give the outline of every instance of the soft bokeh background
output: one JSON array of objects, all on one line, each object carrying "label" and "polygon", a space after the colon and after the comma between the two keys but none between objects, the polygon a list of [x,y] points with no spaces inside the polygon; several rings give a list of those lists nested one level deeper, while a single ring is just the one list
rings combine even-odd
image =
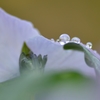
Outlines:
[{"label": "soft bokeh background", "polygon": [[58,38],[60,34],[64,33],[64,32],[69,34],[72,37],[76,36],[80,38],[83,43],[90,41],[93,43],[93,49],[98,49],[99,51],[100,41],[100,0],[0,0],[0,7],[1,7],[9,13],[16,16],[26,20],[28,20],[32,22],[36,28],[40,29],[39,30],[42,34],[43,35],[48,38],[52,38],[56,39]]}]

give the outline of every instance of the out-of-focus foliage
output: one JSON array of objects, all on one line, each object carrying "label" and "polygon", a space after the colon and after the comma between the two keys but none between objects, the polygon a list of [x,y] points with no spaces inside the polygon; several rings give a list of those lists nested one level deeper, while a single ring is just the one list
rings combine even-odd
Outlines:
[{"label": "out-of-focus foliage", "polygon": [[31,73],[25,74],[17,78],[0,84],[0,100],[68,100],[98,100],[97,97],[97,91],[96,82],[95,84],[94,80],[87,78],[83,76],[82,75],[75,72],[65,71],[66,72],[47,73],[43,74],[35,73]]}]

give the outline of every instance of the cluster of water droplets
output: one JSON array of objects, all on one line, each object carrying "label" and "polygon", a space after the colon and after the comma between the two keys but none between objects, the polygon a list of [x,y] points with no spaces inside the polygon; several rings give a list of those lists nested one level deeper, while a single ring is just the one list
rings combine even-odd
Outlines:
[{"label": "cluster of water droplets", "polygon": [[[81,42],[80,38],[76,37],[73,37],[71,40],[69,35],[64,33],[65,34],[62,34],[58,37],[60,38],[55,41],[54,39],[51,39],[51,41],[56,42],[62,45],[66,44],[66,43],[70,42],[79,43],[77,44],[81,43]],[[87,48],[92,48],[92,43],[91,42],[87,42],[86,45]]]}]

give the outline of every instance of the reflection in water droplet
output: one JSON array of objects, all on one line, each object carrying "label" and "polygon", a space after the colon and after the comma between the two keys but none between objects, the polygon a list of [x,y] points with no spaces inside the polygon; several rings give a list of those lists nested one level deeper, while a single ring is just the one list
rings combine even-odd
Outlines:
[{"label": "reflection in water droplet", "polygon": [[58,40],[57,38],[56,42],[60,42],[59,38]]},{"label": "reflection in water droplet", "polygon": [[77,37],[73,37],[71,40],[71,41],[76,43],[80,43],[80,39]]},{"label": "reflection in water droplet", "polygon": [[66,44],[62,41],[58,42],[62,45]]},{"label": "reflection in water droplet", "polygon": [[91,42],[87,42],[86,45],[87,48],[92,48],[92,43]]},{"label": "reflection in water droplet", "polygon": [[61,41],[62,41],[66,43],[68,41],[70,41],[70,36],[67,34],[62,34],[62,36],[61,34],[59,38],[60,40]]}]

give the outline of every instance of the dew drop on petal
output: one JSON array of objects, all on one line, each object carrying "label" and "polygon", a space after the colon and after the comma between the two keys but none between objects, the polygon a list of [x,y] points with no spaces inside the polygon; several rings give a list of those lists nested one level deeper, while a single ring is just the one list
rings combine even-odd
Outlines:
[{"label": "dew drop on petal", "polygon": [[92,48],[92,43],[91,42],[87,42],[86,45],[87,48]]},{"label": "dew drop on petal", "polygon": [[66,42],[59,40],[61,39],[57,39],[56,42],[57,43],[61,44],[59,45],[64,45],[65,43]]},{"label": "dew drop on petal", "polygon": [[80,43],[80,39],[77,37],[73,37],[71,40],[71,41],[76,43]]},{"label": "dew drop on petal", "polygon": [[55,42],[58,44],[59,44],[60,40],[58,38]]},{"label": "dew drop on petal", "polygon": [[66,43],[62,41],[58,42],[62,45],[64,45]]},{"label": "dew drop on petal", "polygon": [[56,42],[60,42],[59,38],[58,40],[57,38]]},{"label": "dew drop on petal", "polygon": [[67,34],[62,34],[61,36],[60,34],[59,40],[65,42],[70,41],[70,36]]}]

